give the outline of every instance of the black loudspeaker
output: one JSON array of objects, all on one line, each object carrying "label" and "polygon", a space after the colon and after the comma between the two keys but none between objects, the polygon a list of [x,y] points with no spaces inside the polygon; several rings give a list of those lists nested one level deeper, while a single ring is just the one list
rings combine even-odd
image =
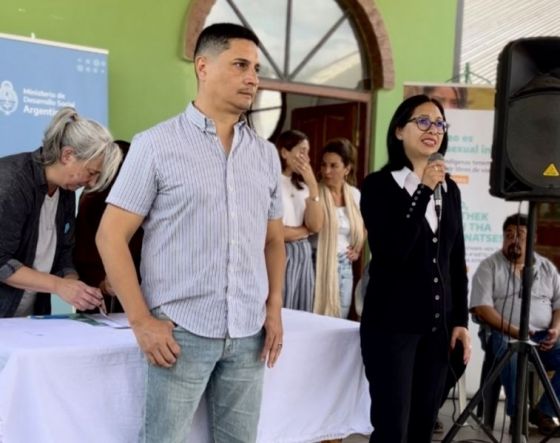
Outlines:
[{"label": "black loudspeaker", "polygon": [[520,39],[508,43],[499,55],[498,63],[493,142],[492,147],[492,160],[490,172],[490,194],[510,200],[551,201],[560,199],[560,37],[537,37]]}]

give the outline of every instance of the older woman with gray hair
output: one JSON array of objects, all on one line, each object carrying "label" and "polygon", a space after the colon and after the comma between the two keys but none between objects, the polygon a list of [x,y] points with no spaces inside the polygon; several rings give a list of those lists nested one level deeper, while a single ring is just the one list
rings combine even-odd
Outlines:
[{"label": "older woman with gray hair", "polygon": [[7,317],[50,314],[51,310],[50,293],[55,293],[78,310],[92,309],[102,305],[103,297],[98,288],[91,287],[80,281],[72,263],[72,251],[74,239],[76,189],[86,186],[86,192],[102,190],[109,184],[116,172],[121,161],[121,151],[113,141],[110,132],[97,122],[80,117],[73,108],[66,107],[59,110],[45,131],[42,147],[33,152],[22,153],[0,158],[0,317]]}]

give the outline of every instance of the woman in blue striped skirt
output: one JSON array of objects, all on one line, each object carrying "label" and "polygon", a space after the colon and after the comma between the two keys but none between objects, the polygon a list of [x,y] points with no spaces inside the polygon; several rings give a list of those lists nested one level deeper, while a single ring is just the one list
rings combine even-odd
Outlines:
[{"label": "woman in blue striped skirt", "polygon": [[284,211],[283,221],[284,227],[284,237],[286,248],[286,271],[284,289],[284,307],[297,310],[312,311],[313,305],[314,283],[314,273],[311,247],[308,239],[309,235],[319,232],[323,223],[323,213],[318,194],[318,185],[310,163],[309,152],[310,148],[308,138],[304,133],[294,130],[288,130],[281,134],[276,143],[282,164],[283,173],[281,182]]}]

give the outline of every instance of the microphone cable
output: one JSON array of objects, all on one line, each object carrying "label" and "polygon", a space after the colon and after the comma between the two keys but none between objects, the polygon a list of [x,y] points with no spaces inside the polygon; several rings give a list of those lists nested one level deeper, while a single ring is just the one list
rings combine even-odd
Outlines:
[{"label": "microphone cable", "polygon": [[[440,265],[440,251],[443,225],[442,224],[442,215],[443,197],[440,201],[440,205],[434,205],[437,218],[437,225],[436,236],[437,240],[436,253],[436,267],[438,276],[441,283],[442,314],[443,318],[442,319],[445,341],[448,347],[449,347],[451,336],[448,326],[447,309],[447,295],[442,271]],[[452,403],[453,407],[451,417],[453,423],[455,423],[457,419],[457,414],[458,410],[456,400],[456,388],[459,378],[452,364],[451,355],[452,350],[448,349],[448,356],[447,365],[448,373],[444,376],[447,378],[450,372],[455,382],[451,391]],[[447,380],[446,382],[444,389],[447,387]],[[447,391],[443,394],[448,395]],[[441,182],[438,186],[442,186]]]}]

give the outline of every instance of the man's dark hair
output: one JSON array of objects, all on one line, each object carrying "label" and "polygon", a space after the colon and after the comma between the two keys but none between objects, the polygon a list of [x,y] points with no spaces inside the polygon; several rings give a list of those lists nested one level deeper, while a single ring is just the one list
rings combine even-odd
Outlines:
[{"label": "man's dark hair", "polygon": [[528,227],[528,218],[526,214],[523,214],[519,213],[517,214],[513,214],[507,217],[504,222],[503,225],[503,232],[505,232],[508,227],[511,226],[517,227],[520,226]]},{"label": "man's dark hair", "polygon": [[195,59],[201,52],[211,51],[218,54],[229,48],[229,41],[232,39],[242,39],[252,41],[255,45],[259,46],[259,40],[253,31],[240,25],[229,23],[218,23],[209,26],[202,30],[197,40],[194,52]]}]

